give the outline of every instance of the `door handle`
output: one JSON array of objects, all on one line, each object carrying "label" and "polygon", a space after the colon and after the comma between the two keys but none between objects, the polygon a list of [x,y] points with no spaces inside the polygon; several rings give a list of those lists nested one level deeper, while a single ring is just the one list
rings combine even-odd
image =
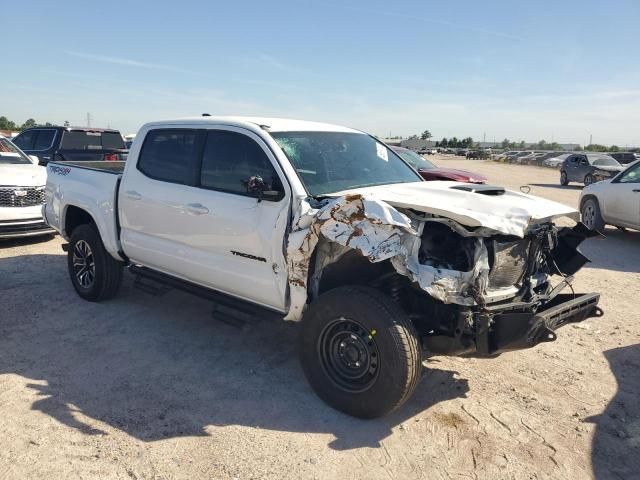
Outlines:
[{"label": "door handle", "polygon": [[132,200],[140,200],[142,197],[143,196],[139,193],[135,191],[126,191],[124,193],[126,197]]},{"label": "door handle", "polygon": [[193,203],[191,204],[187,204],[186,207],[187,212],[194,215],[200,215],[207,214],[209,213],[209,209],[205,206],[199,203]]}]

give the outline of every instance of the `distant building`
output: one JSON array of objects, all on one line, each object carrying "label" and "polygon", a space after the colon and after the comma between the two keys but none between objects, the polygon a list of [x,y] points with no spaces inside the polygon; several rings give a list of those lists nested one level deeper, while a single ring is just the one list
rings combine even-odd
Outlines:
[{"label": "distant building", "polygon": [[20,133],[16,131],[6,130],[0,130],[0,136],[2,136],[9,139],[14,137],[18,135]]},{"label": "distant building", "polygon": [[419,138],[408,138],[410,139],[405,139],[400,142],[400,146],[415,151],[420,151],[426,149],[435,147],[435,142],[428,140],[423,140]]},{"label": "distant building", "polygon": [[409,149],[415,151],[419,151],[430,148],[435,148],[435,142],[430,140],[423,140],[419,138],[407,138],[403,139],[397,138],[388,138],[386,139],[380,139],[381,141],[390,146],[398,146]]},{"label": "distant building", "polygon": [[[477,142],[476,145],[480,148],[486,149],[487,148],[502,148],[502,142]],[[559,144],[559,149],[566,151],[574,151],[582,147],[578,144]],[[525,142],[523,149],[526,150],[533,150],[537,148],[537,143]],[[521,147],[517,146],[513,148],[516,150]],[[515,143],[518,145],[518,142]]]},{"label": "distant building", "polygon": [[573,151],[577,150],[581,148],[581,145],[579,144],[560,144],[561,149],[565,151]]}]

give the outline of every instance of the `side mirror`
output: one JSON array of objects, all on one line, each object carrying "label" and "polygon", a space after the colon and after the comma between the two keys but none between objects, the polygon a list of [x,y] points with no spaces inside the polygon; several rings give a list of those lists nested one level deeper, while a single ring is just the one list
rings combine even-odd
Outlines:
[{"label": "side mirror", "polygon": [[30,155],[28,156],[32,163],[32,164],[37,165],[39,165],[39,158],[37,156],[33,155]]},{"label": "side mirror", "polygon": [[275,190],[271,190],[271,187],[263,180],[261,176],[257,175],[249,178],[247,182],[247,192],[258,196],[258,202],[260,202],[266,197],[272,199],[276,199],[281,196],[281,192]]}]

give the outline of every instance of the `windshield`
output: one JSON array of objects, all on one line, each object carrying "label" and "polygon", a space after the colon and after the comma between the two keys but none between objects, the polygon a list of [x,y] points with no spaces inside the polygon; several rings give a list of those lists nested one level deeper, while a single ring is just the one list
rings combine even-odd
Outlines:
[{"label": "windshield", "polygon": [[0,138],[0,164],[30,164],[32,163],[28,157],[22,152],[12,143],[8,140],[4,138]]},{"label": "windshield", "polygon": [[589,157],[590,163],[595,166],[620,166],[620,165],[614,158],[607,156],[601,156],[597,157]]},{"label": "windshield", "polygon": [[356,133],[330,132],[281,132],[272,134],[272,136],[284,152],[298,173],[309,193],[315,196],[356,188],[379,185],[421,181],[419,175],[405,163],[391,150],[368,135]]},{"label": "windshield", "polygon": [[432,169],[437,168],[436,166],[422,157],[418,154],[412,151],[407,149],[408,150],[394,150],[394,152],[401,156],[403,159],[413,167],[417,169],[428,170]]}]

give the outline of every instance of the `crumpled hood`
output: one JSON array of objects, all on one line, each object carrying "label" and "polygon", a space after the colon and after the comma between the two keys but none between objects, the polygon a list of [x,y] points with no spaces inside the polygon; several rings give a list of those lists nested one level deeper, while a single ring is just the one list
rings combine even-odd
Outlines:
[{"label": "crumpled hood", "polygon": [[46,167],[29,164],[0,164],[0,185],[5,186],[44,186],[46,183]]},{"label": "crumpled hood", "polygon": [[[441,181],[439,182],[419,182],[395,184],[361,188],[335,193],[330,196],[337,197],[349,194],[360,194],[367,198],[381,200],[395,207],[411,209],[452,219],[463,225],[471,227],[484,227],[501,233],[524,237],[529,225],[543,223],[559,217],[565,216],[579,221],[579,212],[571,207],[535,196],[507,190],[502,195],[488,195],[452,188],[467,185],[456,182]],[[478,185],[467,184],[472,188]]]},{"label": "crumpled hood", "polygon": [[619,172],[623,171],[628,167],[622,166],[607,166],[593,165],[596,170],[601,170],[611,172]]}]

